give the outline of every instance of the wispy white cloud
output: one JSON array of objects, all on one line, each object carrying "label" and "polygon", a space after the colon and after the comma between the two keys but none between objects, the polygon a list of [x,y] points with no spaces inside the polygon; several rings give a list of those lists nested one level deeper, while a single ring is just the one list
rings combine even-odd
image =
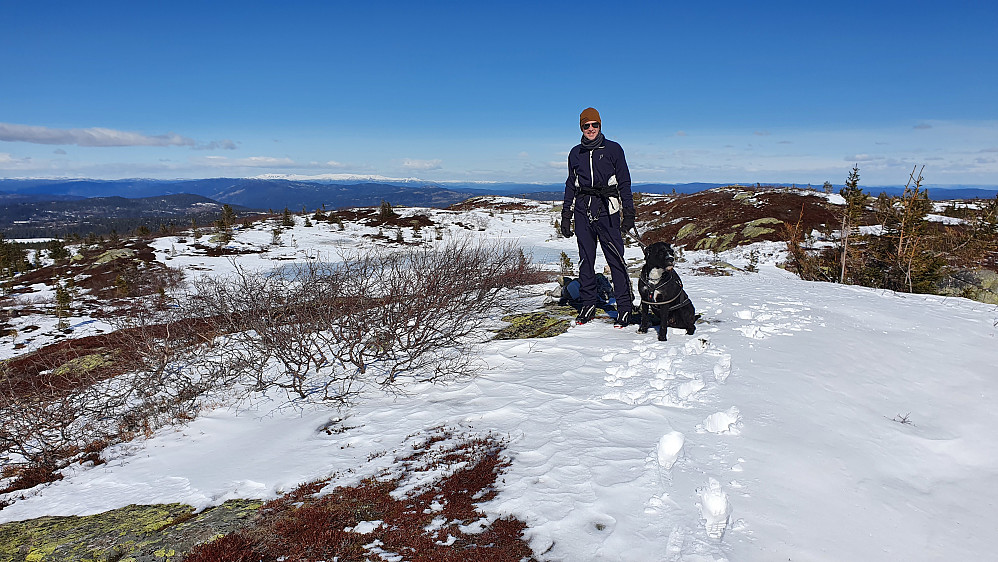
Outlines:
[{"label": "wispy white cloud", "polygon": [[442,168],[442,161],[439,159],[428,160],[412,159],[407,158],[402,161],[402,168],[409,170],[436,170]]},{"label": "wispy white cloud", "polygon": [[102,128],[74,129],[58,129],[39,126],[0,123],[0,141],[58,145],[75,145],[87,147],[161,146],[196,146],[195,140],[172,133],[159,135],[146,135],[139,133]]},{"label": "wispy white cloud", "polygon": [[680,130],[675,133],[676,138],[677,137],[684,137],[689,136],[687,135],[689,134],[682,130]]},{"label": "wispy white cloud", "polygon": [[192,164],[212,168],[264,168],[326,170],[338,170],[351,168],[346,164],[332,160],[324,162],[313,161],[301,162],[289,157],[255,156],[240,158],[232,158],[224,156],[213,155],[191,159]]},{"label": "wispy white cloud", "polygon": [[927,129],[931,129],[933,125],[925,123],[921,123],[916,125],[912,128],[922,130]]},{"label": "wispy white cloud", "polygon": [[754,131],[753,135],[760,136],[769,136],[771,132],[763,130],[759,130],[761,131]]},{"label": "wispy white cloud", "polygon": [[67,155],[67,152],[63,149],[60,148],[53,151],[54,154],[61,155]]},{"label": "wispy white cloud", "polygon": [[282,167],[293,168],[303,167],[290,158],[284,157],[255,156],[243,158],[230,158],[222,156],[206,156],[202,158],[195,159],[195,163],[210,167],[221,168],[237,168],[241,167],[258,168]]},{"label": "wispy white cloud", "polygon": [[227,139],[220,141],[213,141],[206,143],[198,144],[194,146],[194,150],[216,150],[220,149],[225,150],[233,150],[237,149],[237,145],[234,141]]}]

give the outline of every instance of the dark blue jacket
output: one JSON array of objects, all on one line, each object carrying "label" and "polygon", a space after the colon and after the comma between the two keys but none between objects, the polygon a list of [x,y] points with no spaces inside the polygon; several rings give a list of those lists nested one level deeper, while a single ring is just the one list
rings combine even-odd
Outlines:
[{"label": "dark blue jacket", "polygon": [[[633,214],[634,210],[630,176],[622,147],[618,143],[604,138],[603,142],[593,151],[586,151],[581,144],[575,146],[570,152],[568,158],[569,173],[564,194],[564,210],[570,209],[577,195],[599,193],[603,196],[619,196],[623,209]],[[617,186],[608,186],[610,178],[616,176]]]}]

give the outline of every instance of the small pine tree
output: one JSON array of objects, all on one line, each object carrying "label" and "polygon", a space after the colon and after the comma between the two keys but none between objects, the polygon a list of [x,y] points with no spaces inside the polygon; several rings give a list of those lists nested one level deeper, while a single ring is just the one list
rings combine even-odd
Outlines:
[{"label": "small pine tree", "polygon": [[887,196],[884,192],[879,196],[876,204],[878,217],[881,221],[882,233],[874,249],[878,273],[883,276],[881,288],[914,293],[936,293],[936,284],[941,276],[944,263],[942,258],[928,249],[928,222],[926,218],[932,207],[927,190],[922,189],[923,178],[920,170],[916,179],[914,168],[908,183],[900,196]]},{"label": "small pine tree", "polygon": [[128,296],[130,289],[129,285],[127,281],[123,275],[119,274],[116,278],[115,283],[115,292],[117,297],[123,297]]},{"label": "small pine tree", "polygon": [[380,205],[379,212],[379,221],[386,222],[397,216],[393,209],[390,203],[386,200],[382,200]]},{"label": "small pine tree", "polygon": [[[4,240],[2,234],[0,234],[0,277],[11,277],[16,274],[25,271],[29,268],[27,257],[27,251],[18,244],[14,242],[8,242]],[[34,257],[38,257],[37,250]]]},{"label": "small pine tree", "polygon": [[72,297],[71,293],[64,283],[60,282],[56,284],[56,315],[58,319],[58,330],[64,330],[68,329],[68,318],[72,302]]},{"label": "small pine tree", "polygon": [[57,262],[70,258],[70,252],[61,240],[55,239],[47,243],[46,248],[48,252],[49,258]]},{"label": "small pine tree", "polygon": [[222,209],[222,213],[221,220],[224,228],[229,229],[235,224],[236,215],[232,207],[228,204],[224,204]]},{"label": "small pine tree", "polygon": [[560,257],[560,271],[563,276],[569,276],[573,275],[574,271],[574,267],[573,263],[571,259],[566,252],[562,251]]},{"label": "small pine tree", "polygon": [[295,223],[293,215],[286,206],[282,214],[282,218],[281,227],[294,227]]},{"label": "small pine tree", "polygon": [[306,216],[305,218],[304,227],[312,227],[313,225],[309,217]]},{"label": "small pine tree", "polygon": [[867,200],[867,196],[863,190],[858,187],[859,179],[859,170],[857,163],[849,174],[844,187],[839,193],[846,200],[846,206],[842,213],[842,222],[841,235],[842,245],[840,275],[839,283],[845,283],[846,281],[850,237],[853,231],[857,229]]}]

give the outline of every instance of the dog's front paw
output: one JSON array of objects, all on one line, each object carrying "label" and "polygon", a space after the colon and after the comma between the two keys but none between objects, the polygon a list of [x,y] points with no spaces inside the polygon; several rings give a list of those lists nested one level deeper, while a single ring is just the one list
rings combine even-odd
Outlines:
[{"label": "dog's front paw", "polygon": [[637,330],[637,333],[639,333],[643,334],[648,332],[648,327],[644,326],[639,326]]},{"label": "dog's front paw", "polygon": [[696,329],[696,327],[694,326],[689,326],[691,327],[687,328],[687,333],[688,335],[692,335],[695,333]]},{"label": "dog's front paw", "polygon": [[658,336],[658,341],[663,341],[661,342],[667,341],[667,333],[668,327],[664,327],[659,331]]}]

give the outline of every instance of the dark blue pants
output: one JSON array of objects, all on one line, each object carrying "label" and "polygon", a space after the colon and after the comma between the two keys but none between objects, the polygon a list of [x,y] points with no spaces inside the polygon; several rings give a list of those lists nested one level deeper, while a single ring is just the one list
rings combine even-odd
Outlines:
[{"label": "dark blue pants", "polygon": [[624,245],[620,229],[621,213],[609,214],[604,203],[600,198],[582,195],[576,199],[575,212],[575,230],[580,254],[579,275],[581,300],[584,306],[597,304],[595,264],[597,240],[610,269],[618,313],[632,311],[633,295],[631,281],[627,273],[624,257]]}]

